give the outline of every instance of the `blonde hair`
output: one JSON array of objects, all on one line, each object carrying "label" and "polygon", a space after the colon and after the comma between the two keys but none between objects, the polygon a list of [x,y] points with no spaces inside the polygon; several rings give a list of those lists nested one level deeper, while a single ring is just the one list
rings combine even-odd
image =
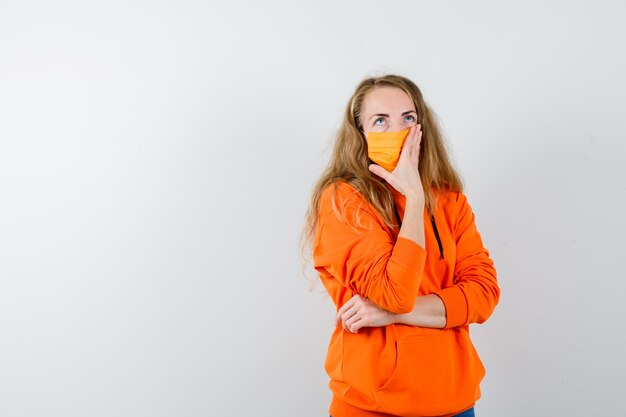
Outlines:
[{"label": "blonde hair", "polygon": [[[319,216],[319,203],[322,193],[326,187],[332,184],[336,187],[339,182],[346,182],[357,190],[380,214],[387,226],[393,229],[398,227],[395,220],[395,205],[393,197],[384,180],[369,171],[369,166],[372,162],[369,158],[366,138],[361,129],[361,114],[364,97],[374,89],[382,87],[400,88],[412,99],[417,113],[417,123],[421,125],[422,135],[418,167],[424,191],[426,209],[432,215],[436,206],[437,192],[443,190],[461,192],[463,188],[462,182],[451,162],[434,113],[424,101],[420,89],[409,79],[395,74],[364,79],[356,88],[346,107],[343,120],[337,134],[329,164],[314,187],[305,219],[305,227],[302,235],[305,244],[310,244],[314,236]],[[337,214],[345,218],[345,210],[340,209],[333,201],[333,206]]]}]

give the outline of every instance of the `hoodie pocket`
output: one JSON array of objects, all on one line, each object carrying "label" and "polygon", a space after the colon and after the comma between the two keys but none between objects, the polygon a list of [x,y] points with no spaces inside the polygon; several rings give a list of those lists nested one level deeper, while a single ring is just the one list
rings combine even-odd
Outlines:
[{"label": "hoodie pocket", "polygon": [[484,369],[465,331],[450,329],[437,334],[398,340],[396,341],[397,359],[395,370],[386,383],[373,393],[377,407],[377,411],[404,416],[439,415],[454,412],[472,404],[478,397],[478,385],[484,374]]},{"label": "hoodie pocket", "polygon": [[396,367],[397,359],[397,353],[395,344],[386,327],[363,329],[356,334],[342,332],[342,346],[343,350],[341,366],[341,372],[343,381],[370,401],[373,401],[373,393],[388,382]]}]

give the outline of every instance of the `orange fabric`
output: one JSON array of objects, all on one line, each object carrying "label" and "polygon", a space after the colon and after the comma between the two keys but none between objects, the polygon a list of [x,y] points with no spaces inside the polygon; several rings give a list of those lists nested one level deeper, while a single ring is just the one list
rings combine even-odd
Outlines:
[{"label": "orange fabric", "polygon": [[367,136],[368,152],[369,158],[375,163],[381,166],[391,173],[397,165],[404,141],[409,133],[410,129],[406,129],[398,132],[368,132]]},{"label": "orange fabric", "polygon": [[[445,255],[441,261],[438,245],[428,214],[424,212],[425,248],[387,228],[378,212],[350,185],[341,182],[333,193],[334,185],[326,188],[322,195],[313,252],[314,265],[323,283],[338,309],[355,294],[361,294],[387,310],[398,313],[410,312],[418,295],[437,294],[445,304],[447,320],[446,329],[430,329],[398,324],[382,327],[363,328],[356,334],[346,332],[338,325],[331,336],[325,365],[333,395],[330,413],[333,417],[450,416],[470,408],[480,396],[479,384],[486,372],[469,338],[469,323],[483,322],[489,317],[498,301],[500,293],[493,264],[476,228],[473,213],[463,193],[440,192],[434,215]],[[392,189],[400,217],[404,215],[405,197]],[[347,209],[343,219],[335,213],[333,206]]]}]

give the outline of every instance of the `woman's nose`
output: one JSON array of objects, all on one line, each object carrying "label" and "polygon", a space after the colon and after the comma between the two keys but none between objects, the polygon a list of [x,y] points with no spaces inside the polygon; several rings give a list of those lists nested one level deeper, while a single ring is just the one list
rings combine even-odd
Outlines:
[{"label": "woman's nose", "polygon": [[391,132],[395,132],[399,131],[404,130],[405,127],[402,125],[401,121],[395,120],[391,120],[389,123],[389,131]]}]

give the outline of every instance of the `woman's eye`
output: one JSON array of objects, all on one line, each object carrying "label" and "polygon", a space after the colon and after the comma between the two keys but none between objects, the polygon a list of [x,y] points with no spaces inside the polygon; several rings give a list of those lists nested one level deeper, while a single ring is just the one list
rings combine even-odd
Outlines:
[{"label": "woman's eye", "polygon": [[416,121],[414,116],[410,115],[409,115],[405,117],[405,119],[407,122],[411,122],[411,123]]},{"label": "woman's eye", "polygon": [[383,125],[385,121],[383,117],[375,119],[374,124],[375,125],[379,126]]}]

